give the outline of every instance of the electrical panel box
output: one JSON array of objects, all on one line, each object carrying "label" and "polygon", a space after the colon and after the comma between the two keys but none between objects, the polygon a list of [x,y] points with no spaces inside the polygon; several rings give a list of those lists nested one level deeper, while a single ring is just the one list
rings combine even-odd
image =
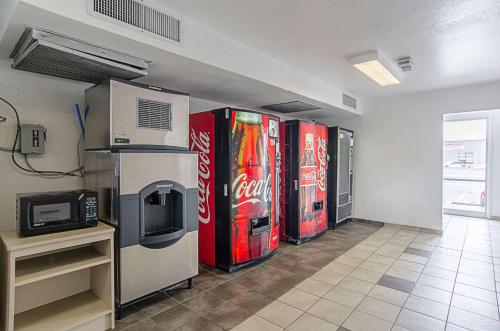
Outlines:
[{"label": "electrical panel box", "polygon": [[44,149],[46,137],[46,132],[44,127],[40,125],[22,124],[20,130],[20,138],[21,154],[32,154],[34,153],[39,154],[44,154]]}]

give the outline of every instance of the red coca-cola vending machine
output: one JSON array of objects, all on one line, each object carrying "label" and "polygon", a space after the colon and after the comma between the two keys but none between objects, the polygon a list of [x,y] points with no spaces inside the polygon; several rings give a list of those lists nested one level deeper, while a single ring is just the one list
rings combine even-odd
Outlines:
[{"label": "red coca-cola vending machine", "polygon": [[328,227],[326,186],[328,127],[318,123],[299,120],[292,120],[280,123],[281,151],[283,158],[281,166],[281,194],[280,199],[281,207],[280,220],[281,224],[280,235],[282,241],[298,244],[316,237],[325,231]]},{"label": "red coca-cola vending machine", "polygon": [[229,271],[233,271],[269,256],[279,247],[279,203],[280,175],[279,118],[271,115],[231,108],[224,108],[190,115],[190,149],[199,152],[199,260],[203,263]]}]

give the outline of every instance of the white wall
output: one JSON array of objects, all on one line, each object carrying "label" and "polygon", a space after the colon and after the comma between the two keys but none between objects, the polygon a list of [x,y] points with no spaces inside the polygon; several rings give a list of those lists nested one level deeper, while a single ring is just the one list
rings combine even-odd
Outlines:
[{"label": "white wall", "polygon": [[[339,124],[355,131],[354,178],[354,217],[441,230],[442,225],[441,212],[442,190],[441,180],[442,174],[442,128],[443,114],[447,113],[500,109],[500,83],[495,83],[401,96],[365,100],[363,116],[343,121]],[[493,130],[493,157],[492,192],[490,200],[492,204],[491,216],[500,216],[500,137],[499,110],[494,112],[496,126]]]},{"label": "white wall", "polygon": [[[73,109],[75,103],[83,104],[84,88],[90,85],[10,69],[10,61],[0,59],[0,95],[14,105],[18,110],[22,123],[36,124],[40,123],[46,127],[48,136],[45,154],[32,158],[32,164],[37,168],[44,170],[69,170],[77,167],[76,147],[79,135],[79,129]],[[15,228],[15,217],[16,193],[64,190],[79,188],[83,185],[83,181],[78,177],[68,177],[60,179],[46,179],[25,174],[16,169],[10,158],[10,153],[0,151],[0,230],[11,229]],[[8,106],[0,101],[0,115],[8,118],[6,123],[0,123],[0,147],[11,147],[13,142],[16,124],[14,115]],[[22,157],[18,156],[19,162],[22,163]]]}]

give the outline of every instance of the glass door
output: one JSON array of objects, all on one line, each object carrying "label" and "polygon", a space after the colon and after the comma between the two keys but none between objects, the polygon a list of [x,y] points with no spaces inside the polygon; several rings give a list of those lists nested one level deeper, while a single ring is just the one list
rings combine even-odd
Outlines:
[{"label": "glass door", "polygon": [[443,213],[449,214],[478,217],[486,217],[487,199],[487,177],[488,143],[487,139],[488,135],[488,118],[464,119],[449,119],[445,116],[444,122],[443,139]]}]

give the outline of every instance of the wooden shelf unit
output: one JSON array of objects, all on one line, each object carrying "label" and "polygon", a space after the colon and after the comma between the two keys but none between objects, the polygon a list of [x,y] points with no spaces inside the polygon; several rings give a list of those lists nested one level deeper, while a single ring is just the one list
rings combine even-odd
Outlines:
[{"label": "wooden shelf unit", "polygon": [[15,315],[15,330],[29,331],[48,330],[60,330],[62,325],[64,329],[70,329],[78,327],[86,323],[91,322],[112,312],[99,298],[90,291],[86,291],[33,309]]},{"label": "wooden shelf unit", "polygon": [[1,232],[2,245],[1,249],[2,265],[1,281],[2,297],[2,329],[7,331],[20,330],[52,331],[59,330],[103,330],[114,328],[114,309],[113,228],[100,222],[97,227],[75,230],[31,237],[19,237],[15,231]]},{"label": "wooden shelf unit", "polygon": [[110,262],[110,257],[99,252],[90,246],[68,250],[48,255],[44,255],[16,262],[16,269],[15,286],[20,286],[45,279],[91,267]]}]

